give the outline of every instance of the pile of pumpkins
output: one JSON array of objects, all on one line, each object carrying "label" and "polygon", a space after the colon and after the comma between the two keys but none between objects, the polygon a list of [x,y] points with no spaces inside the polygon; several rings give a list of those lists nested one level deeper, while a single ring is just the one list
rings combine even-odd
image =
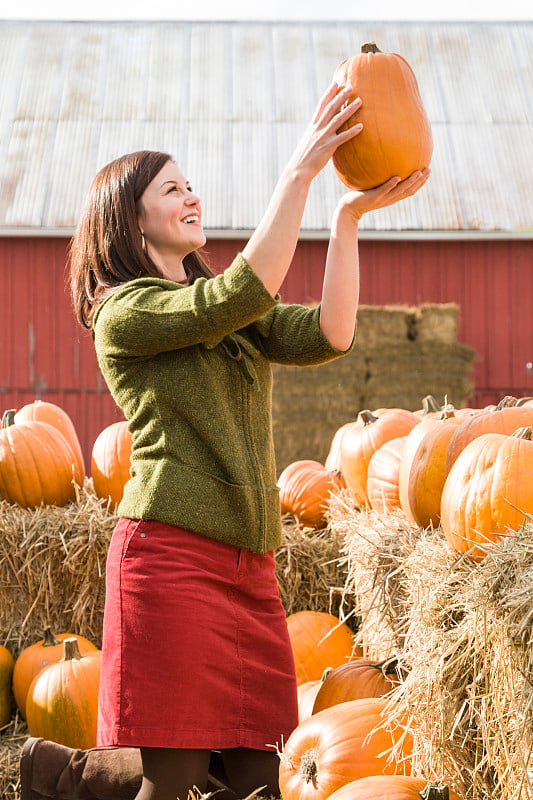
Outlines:
[{"label": "pile of pumpkins", "polygon": [[304,526],[319,528],[325,525],[332,494],[347,491],[356,508],[376,511],[379,515],[402,512],[411,524],[425,528],[440,526],[452,550],[475,559],[482,559],[494,544],[510,530],[518,531],[533,514],[533,492],[530,478],[533,468],[533,397],[504,397],[498,405],[457,409],[446,403],[441,407],[428,395],[419,410],[411,411],[401,408],[383,408],[361,411],[355,420],[342,425],[336,432],[324,463],[313,460],[300,460],[288,465],[278,479],[283,513],[293,514]]},{"label": "pile of pumpkins", "polygon": [[[411,774],[412,737],[392,715],[390,694],[401,678],[394,662],[376,663],[363,657],[350,628],[336,616],[322,611],[304,610],[287,616],[288,630],[294,656],[298,685],[298,724],[280,750],[280,789],[283,800],[299,800],[303,797],[319,800],[364,800],[384,796],[393,800],[407,800],[421,797],[436,800],[461,800],[442,782],[428,783],[423,777]],[[10,721],[13,700],[31,735],[45,738],[75,748],[87,749],[96,746],[98,695],[101,667],[101,651],[83,636],[67,633],[55,634],[47,628],[43,638],[23,649],[16,660],[5,647],[0,646],[0,729]]]},{"label": "pile of pumpkins", "polygon": [[[86,474],[81,445],[74,425],[66,410],[51,402],[36,400],[16,410],[12,409],[3,413],[0,434],[0,498],[25,508],[35,508],[41,505],[52,505],[63,506],[76,499],[76,488],[84,485]],[[132,442],[126,421],[119,421],[111,424],[102,430],[93,444],[90,474],[96,496],[108,501],[111,507],[116,506],[122,498],[124,486],[129,477]]]},{"label": "pile of pumpkins", "polygon": [[415,773],[411,763],[413,739],[400,715],[395,710],[395,701],[391,695],[401,678],[395,661],[377,663],[364,657],[349,627],[334,615],[318,611],[303,610],[289,615],[287,621],[295,661],[298,684],[299,723],[280,750],[279,782],[282,800],[375,800],[378,796],[391,800],[459,800],[458,796],[442,781],[429,782]]},{"label": "pile of pumpkins", "polygon": [[13,702],[21,718],[25,719],[31,735],[46,738],[75,748],[88,748],[96,746],[97,707],[101,665],[101,652],[95,644],[79,634],[65,633],[55,634],[47,627],[42,638],[23,649],[15,660],[7,647],[0,646],[0,728],[8,724],[11,718]]}]

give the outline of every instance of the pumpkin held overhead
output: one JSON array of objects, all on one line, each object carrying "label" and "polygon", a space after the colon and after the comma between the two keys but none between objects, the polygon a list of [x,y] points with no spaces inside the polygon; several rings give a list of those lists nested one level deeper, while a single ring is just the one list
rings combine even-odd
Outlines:
[{"label": "pumpkin held overhead", "polygon": [[364,190],[376,187],[397,174],[402,180],[416,171],[429,166],[433,150],[431,127],[422,102],[417,81],[412,69],[405,59],[397,54],[381,52],[374,43],[364,43],[359,54],[341,62],[333,79],[340,85],[351,84],[355,96],[359,96],[363,102],[360,108],[345,124],[346,128],[362,122],[364,128],[357,137],[339,146],[333,157],[333,165],[340,180],[351,189]]}]

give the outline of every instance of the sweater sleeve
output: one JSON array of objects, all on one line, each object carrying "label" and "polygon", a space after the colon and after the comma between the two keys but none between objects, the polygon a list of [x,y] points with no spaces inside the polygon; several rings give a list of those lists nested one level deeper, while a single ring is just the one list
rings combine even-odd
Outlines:
[{"label": "sweater sleeve", "polygon": [[261,348],[271,362],[289,365],[310,366],[329,361],[351,352],[355,345],[355,334],[349,349],[342,351],[332,346],[320,327],[320,306],[309,307],[298,304],[283,305],[279,304],[260,318],[253,326]]},{"label": "sweater sleeve", "polygon": [[95,314],[93,327],[96,347],[113,355],[124,357],[144,357],[204,342],[215,337],[222,337],[252,323],[277,303],[240,253],[225,272],[212,278],[200,278],[188,287],[165,279],[153,278],[135,279],[123,285],[104,301]]}]

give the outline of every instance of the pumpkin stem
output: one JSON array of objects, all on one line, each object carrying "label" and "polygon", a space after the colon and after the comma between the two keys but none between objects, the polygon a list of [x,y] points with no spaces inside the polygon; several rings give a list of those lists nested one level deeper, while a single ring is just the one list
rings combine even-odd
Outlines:
[{"label": "pumpkin stem", "polygon": [[434,412],[437,412],[441,410],[441,407],[436,400],[433,395],[428,395],[424,397],[422,403],[423,415]]},{"label": "pumpkin stem", "polygon": [[302,755],[300,762],[299,775],[308,783],[312,782],[315,789],[317,784],[318,770],[318,750],[315,748],[311,748]]},{"label": "pumpkin stem", "polygon": [[419,794],[422,800],[449,800],[449,790],[447,785],[441,782],[429,782]]},{"label": "pumpkin stem", "polygon": [[533,432],[532,426],[527,426],[518,429],[514,431],[511,435],[516,438],[519,438],[525,440],[531,441]]},{"label": "pumpkin stem", "polygon": [[15,424],[15,417],[16,409],[10,409],[5,411],[2,417],[1,428],[5,429]]},{"label": "pumpkin stem", "polygon": [[381,53],[381,52],[375,43],[376,42],[368,42],[361,45],[361,53]]},{"label": "pumpkin stem", "polygon": [[532,400],[533,400],[533,397],[522,397],[517,400],[516,405],[520,407],[521,406],[525,405],[528,402]]},{"label": "pumpkin stem", "polygon": [[517,401],[516,397],[512,396],[506,396],[500,400],[496,407],[496,410],[501,410],[507,407],[513,407],[517,405]]},{"label": "pumpkin stem", "polygon": [[366,425],[376,422],[379,418],[373,414],[370,410],[366,409],[360,412],[358,416],[365,426]]},{"label": "pumpkin stem", "polygon": [[333,670],[333,668],[331,667],[326,667],[323,672],[320,680],[323,684],[324,682],[328,676]]},{"label": "pumpkin stem", "polygon": [[64,652],[62,660],[64,661],[73,660],[78,660],[82,658],[79,648],[77,640],[75,637],[69,637],[62,641],[64,646],[63,649]]},{"label": "pumpkin stem", "polygon": [[51,646],[55,646],[60,644],[60,640],[56,637],[49,626],[44,628],[44,637],[42,642],[42,646],[46,647]]}]

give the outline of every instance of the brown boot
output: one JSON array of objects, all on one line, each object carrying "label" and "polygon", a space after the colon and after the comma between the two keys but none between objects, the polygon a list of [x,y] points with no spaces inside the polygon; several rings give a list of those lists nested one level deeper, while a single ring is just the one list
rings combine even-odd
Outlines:
[{"label": "brown boot", "polygon": [[102,747],[85,750],[76,750],[42,738],[30,737],[22,748],[20,763],[20,800],[133,800],[141,785],[142,779],[142,768],[140,752],[137,748],[123,747]]},{"label": "brown boot", "polygon": [[[101,747],[85,750],[76,750],[41,738],[31,737],[24,744],[20,759],[20,800],[134,800],[142,781],[142,763],[139,749],[131,747]],[[219,800],[236,797],[227,785],[220,754],[213,752],[208,779],[208,791],[216,791]]]}]

